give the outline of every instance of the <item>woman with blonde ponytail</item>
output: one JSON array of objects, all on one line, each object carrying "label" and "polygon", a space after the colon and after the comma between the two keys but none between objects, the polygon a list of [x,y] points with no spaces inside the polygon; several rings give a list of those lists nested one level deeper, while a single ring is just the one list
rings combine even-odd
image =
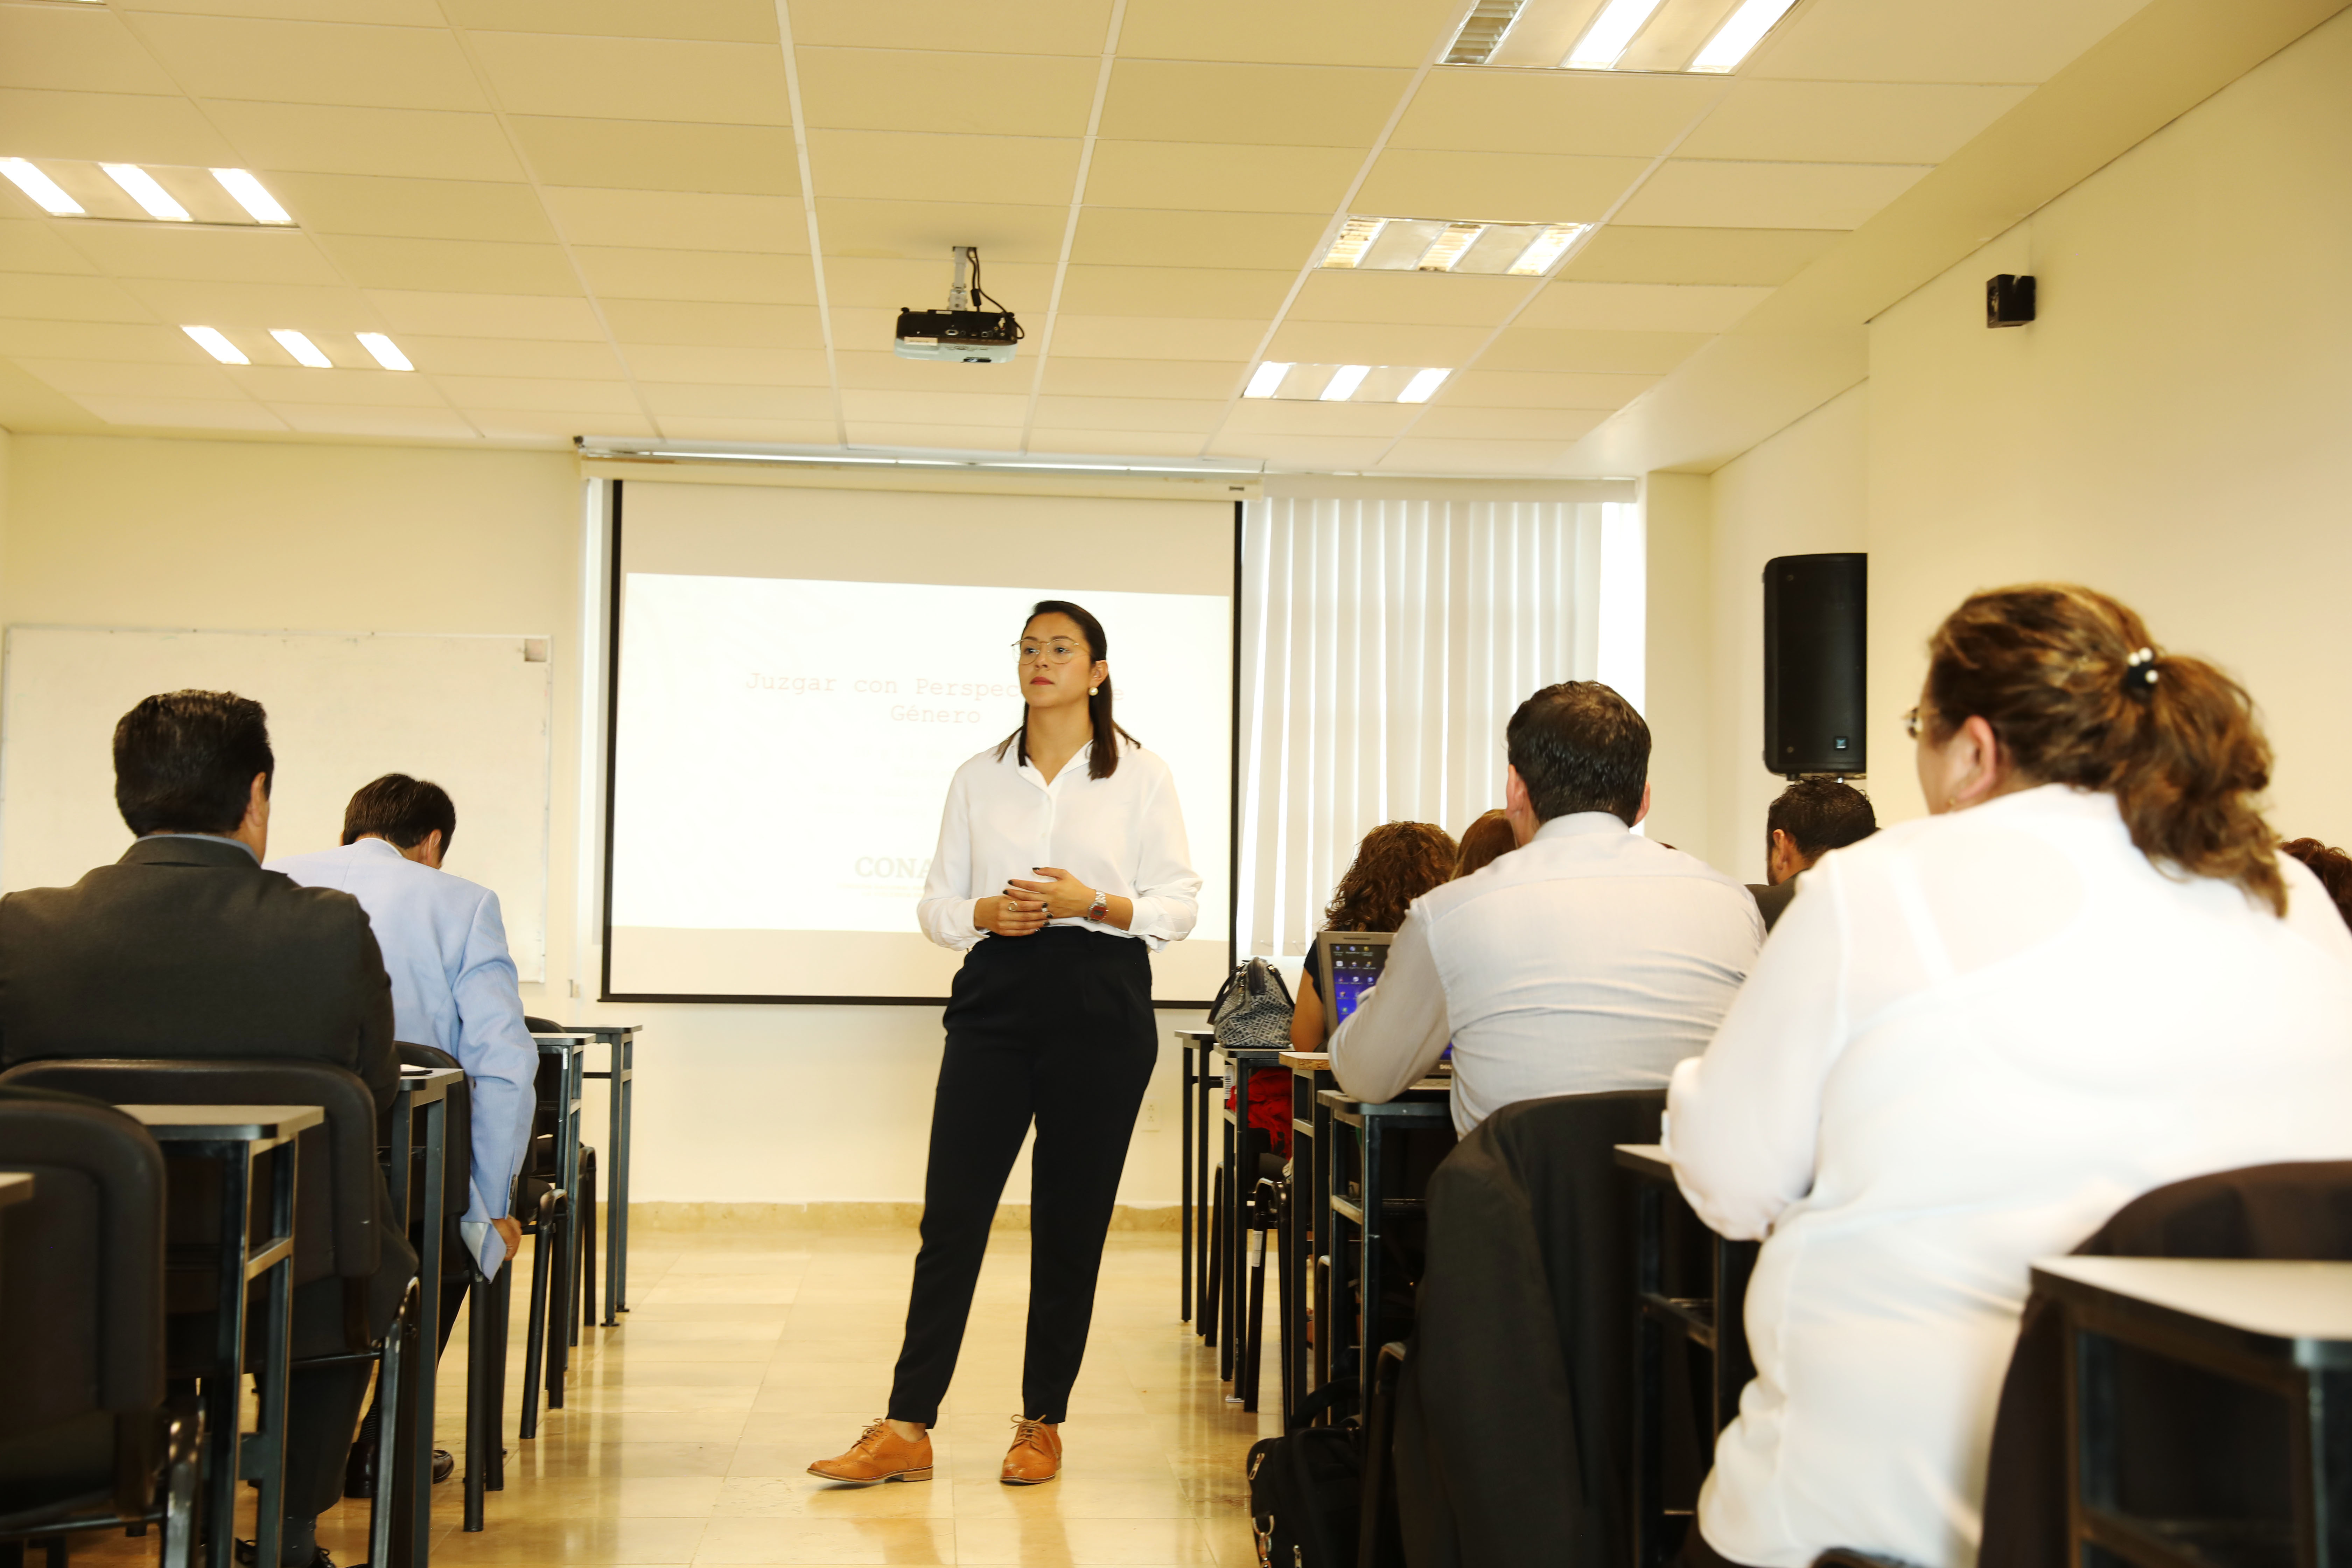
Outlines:
[{"label": "woman with blonde ponytail", "polygon": [[1680,1063],[1670,1089],[1671,1152],[1683,1191],[1718,1232],[1765,1240],[1747,1302],[1757,1373],[1719,1446],[1684,1562],[1799,1568],[1835,1545],[1946,1568],[1975,1563],[1991,1422],[2034,1258],[2067,1253],[2136,1195],[2187,1177],[2259,1163],[2352,1157],[2352,934],[2310,872],[2280,854],[2256,799],[2269,783],[2271,755],[2246,692],[2209,662],[2168,652],[2127,606],[2081,586],[2031,585],[1973,595],[1937,628],[1912,728],[1928,816],[1823,858],[1805,881],[1706,1056]]}]

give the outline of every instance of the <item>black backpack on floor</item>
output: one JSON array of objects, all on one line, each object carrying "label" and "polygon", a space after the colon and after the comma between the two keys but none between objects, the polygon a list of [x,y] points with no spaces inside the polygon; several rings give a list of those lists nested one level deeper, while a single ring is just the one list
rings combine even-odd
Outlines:
[{"label": "black backpack on floor", "polygon": [[1357,1382],[1344,1377],[1307,1398],[1298,1414],[1299,1424],[1287,1436],[1260,1440],[1249,1449],[1246,1467],[1257,1558],[1261,1568],[1352,1568],[1357,1557],[1364,1436],[1356,1423],[1328,1426],[1306,1426],[1337,1401],[1354,1396]]}]

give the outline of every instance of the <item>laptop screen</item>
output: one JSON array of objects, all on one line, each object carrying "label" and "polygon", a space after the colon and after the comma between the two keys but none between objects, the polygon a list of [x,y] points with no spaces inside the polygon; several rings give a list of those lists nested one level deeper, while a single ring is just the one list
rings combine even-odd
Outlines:
[{"label": "laptop screen", "polygon": [[1362,996],[1377,982],[1390,951],[1385,932],[1378,942],[1336,936],[1326,939],[1330,997],[1327,1037],[1349,1016],[1359,1005]]}]

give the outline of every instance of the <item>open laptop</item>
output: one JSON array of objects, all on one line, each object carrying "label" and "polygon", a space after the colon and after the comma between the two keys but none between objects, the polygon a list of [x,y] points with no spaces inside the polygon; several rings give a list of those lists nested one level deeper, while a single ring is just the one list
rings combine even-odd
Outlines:
[{"label": "open laptop", "polygon": [[1325,1044],[1359,1005],[1364,993],[1376,983],[1387,961],[1393,933],[1323,931],[1316,936],[1318,959],[1326,994],[1323,1017]]}]

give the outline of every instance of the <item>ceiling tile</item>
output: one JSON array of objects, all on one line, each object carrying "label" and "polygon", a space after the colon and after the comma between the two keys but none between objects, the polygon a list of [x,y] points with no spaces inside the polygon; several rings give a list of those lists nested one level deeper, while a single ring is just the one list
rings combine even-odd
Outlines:
[{"label": "ceiling tile", "polygon": [[1329,220],[1326,214],[1296,214],[1191,212],[1088,206],[1082,211],[1071,255],[1072,261],[1098,265],[1250,269],[1295,269],[1313,260]]},{"label": "ceiling tile", "polygon": [[1490,440],[1522,440],[1563,443],[1579,439],[1610,416],[1610,409],[1496,408],[1432,406],[1413,427],[1412,439],[1435,437]]},{"label": "ceiling tile", "polygon": [[[996,261],[1051,264],[1057,260],[1067,221],[1067,207],[970,203],[875,201],[820,198],[816,204],[822,244],[826,254],[870,258],[939,259],[944,266],[950,246],[961,244],[980,247],[985,265]],[[944,301],[946,280],[942,278],[938,295]]]},{"label": "ceiling tile", "polygon": [[235,398],[242,390],[226,374],[225,368],[213,363],[135,363],[104,361],[62,361],[16,357],[17,366],[71,396],[97,395],[173,398]]},{"label": "ceiling tile", "polygon": [[444,375],[434,378],[444,393],[463,409],[500,409],[572,413],[609,413],[635,415],[641,413],[627,384],[618,382],[593,382],[577,379],[504,378]]},{"label": "ceiling tile", "polygon": [[1288,314],[1288,320],[1496,327],[1529,295],[1538,283],[1534,279],[1411,272],[1318,269],[1308,276]]},{"label": "ceiling tile", "polygon": [[788,129],[517,116],[509,121],[538,180],[545,186],[572,186],[635,192],[713,193],[761,196],[799,196],[797,155]]},{"label": "ceiling tile", "polygon": [[1931,171],[1927,166],[1838,163],[1803,163],[1683,160],[1667,162],[1628,202],[1620,215],[1628,225],[1661,226],[1717,226],[1732,228],[1847,229],[1858,226]]},{"label": "ceiling tile", "polygon": [[1225,406],[1225,398],[1185,400],[1137,397],[1046,396],[1039,397],[1035,414],[1037,421],[1065,427],[1103,430],[1164,431],[1203,435],[1215,426]]},{"label": "ceiling tile", "polygon": [[656,435],[653,426],[637,412],[583,413],[574,410],[532,411],[484,406],[465,409],[466,416],[490,440],[554,447],[569,447],[575,437],[589,434],[614,439],[650,438]]},{"label": "ceiling tile", "polygon": [[1358,363],[1454,367],[1462,366],[1487,338],[1490,329],[1479,326],[1395,325],[1352,322],[1286,321],[1265,353],[1267,360],[1315,363]]},{"label": "ceiling tile", "polygon": [[541,192],[546,207],[572,244],[766,254],[807,254],[805,211],[797,197],[657,190],[598,190],[548,186]]},{"label": "ceiling tile", "polygon": [[423,374],[509,377],[619,379],[624,372],[609,345],[601,342],[401,334],[396,342]]},{"label": "ceiling tile", "polygon": [[992,204],[1063,205],[1072,198],[1081,143],[1070,138],[958,135],[815,129],[808,133],[814,186],[821,196],[955,203],[980,196]]},{"label": "ceiling tile", "polygon": [[778,37],[774,0],[665,0],[660,5],[647,5],[640,0],[452,0],[447,8],[457,25],[467,28],[527,33],[591,34],[612,37],[728,41],[773,45]]},{"label": "ceiling tile", "polygon": [[1208,64],[1122,58],[1115,67],[1098,134],[1114,140],[1369,148],[1412,78],[1402,70],[1278,65]]},{"label": "ceiling tile", "polygon": [[814,307],[632,300],[603,300],[604,314],[616,338],[625,342],[725,345],[756,348],[822,348],[823,338]]},{"label": "ceiling tile", "polygon": [[1097,57],[1107,35],[1112,0],[1025,0],[1019,5],[978,8],[962,0],[894,0],[884,5],[867,0],[792,0],[790,10],[795,43],[803,48],[829,46],[899,50],[934,50]]},{"label": "ceiling tile", "polygon": [[1085,314],[1064,311],[1056,321],[1055,354],[1095,358],[1234,361],[1251,358],[1267,329],[1265,321]]},{"label": "ceiling tile", "polygon": [[452,336],[603,341],[606,335],[585,299],[419,291],[373,290],[367,296],[395,331]]},{"label": "ceiling tile", "polygon": [[848,348],[838,350],[835,356],[842,388],[872,391],[902,391],[928,395],[1015,396],[1024,404],[1036,374],[1036,361],[1026,356],[1009,362],[984,364],[905,360],[884,349]]},{"label": "ceiling tile", "polygon": [[364,289],[579,296],[582,285],[560,247],[476,241],[326,235],[316,237],[319,245],[354,284]]},{"label": "ceiling tile", "polygon": [[1256,0],[1129,0],[1118,42],[1122,57],[1200,60],[1415,67],[1440,46],[1460,10],[1456,0],[1289,0],[1276,5]]},{"label": "ceiling tile", "polygon": [[1066,274],[1060,309],[1066,313],[1144,316],[1157,312],[1191,317],[1271,319],[1297,277],[1297,268],[1251,270],[1220,268],[1110,267],[1073,264]]},{"label": "ceiling tile", "polygon": [[[0,221],[0,273],[32,272],[90,274],[97,270],[86,258],[58,236],[50,223],[36,219]],[[11,197],[21,197],[12,185],[7,189]]]},{"label": "ceiling tile", "polygon": [[219,431],[287,431],[285,423],[266,407],[248,400],[89,397],[76,400],[110,425],[163,428],[185,428]]},{"label": "ceiling tile", "polygon": [[446,407],[432,382],[421,374],[389,372],[369,366],[357,343],[347,341],[340,345],[320,345],[342,362],[336,369],[321,370],[300,367],[281,354],[275,363],[257,363],[246,367],[224,367],[224,374],[247,395],[273,405],[293,403],[319,403],[354,405]]},{"label": "ceiling tile", "polygon": [[842,394],[844,416],[854,425],[861,421],[881,420],[939,425],[1020,426],[1027,410],[1025,395],[971,392],[921,393],[847,386]]},{"label": "ceiling tile", "polygon": [[838,441],[838,428],[828,416],[824,420],[788,421],[696,417],[664,415],[661,421],[666,437],[677,440],[747,442],[805,446],[833,446]]},{"label": "ceiling tile", "polygon": [[1551,282],[1514,324],[1520,327],[1617,331],[1717,333],[1728,330],[1772,293],[1770,288],[1560,281]]},{"label": "ceiling tile", "polygon": [[121,9],[131,13],[173,13],[436,27],[448,24],[436,0],[118,0]]},{"label": "ceiling tile", "polygon": [[1200,436],[1181,433],[1122,430],[1094,431],[1038,425],[1032,426],[1026,450],[1033,456],[1106,456],[1193,458],[1202,443]]},{"label": "ceiling tile", "polygon": [[2039,0],[1919,0],[1892,8],[1876,0],[1815,0],[1789,19],[1743,67],[1742,75],[1811,80],[1921,81],[1970,83],[2039,83],[2048,79],[2144,7],[2147,0],[2078,0],[2054,6]]},{"label": "ceiling tile", "polygon": [[100,278],[40,274],[16,274],[6,278],[5,309],[16,316],[59,320],[110,322],[154,322],[158,314],[121,283]]},{"label": "ceiling tile", "polygon": [[829,377],[822,350],[777,350],[730,345],[718,346],[658,345],[625,342],[622,351],[632,374],[643,384],[667,382],[763,385],[827,385]]},{"label": "ceiling tile", "polygon": [[1727,100],[1676,151],[1680,156],[1706,159],[1936,164],[1951,155],[2032,92],[2026,86],[1937,85],[1753,79],[1737,81]]},{"label": "ceiling tile", "polygon": [[342,282],[312,237],[293,230],[212,228],[126,222],[75,225],[67,237],[75,247],[109,275],[202,280],[289,283],[330,286]]},{"label": "ceiling tile", "polygon": [[269,405],[294,430],[313,434],[380,437],[415,439],[476,441],[479,437],[475,426],[463,416],[443,405],[411,407],[352,405],[276,403]]},{"label": "ceiling tile", "polygon": [[814,304],[816,298],[813,268],[805,256],[764,256],[747,253],[577,247],[572,252],[593,291],[601,297],[661,300],[724,300],[786,304]]},{"label": "ceiling tile", "polygon": [[355,289],[235,280],[202,281],[134,279],[124,283],[156,317],[168,323],[208,324],[236,336],[242,331],[263,332],[271,328],[291,328],[306,331],[381,330],[385,324],[366,296]]},{"label": "ceiling tile", "polygon": [[848,436],[851,447],[924,449],[952,452],[1011,452],[1020,450],[1022,431],[1019,426],[948,425],[871,421],[849,424]]},{"label": "ceiling tile", "polygon": [[1485,369],[1664,375],[1709,341],[1709,334],[1582,331],[1516,327],[1505,331],[1477,362]]},{"label": "ceiling tile", "polygon": [[1390,444],[1388,437],[1299,437],[1241,432],[1229,429],[1219,434],[1211,443],[1209,456],[1261,458],[1275,471],[1354,473],[1364,471],[1376,462]]},{"label": "ceiling tile", "polygon": [[238,162],[257,171],[283,170],[460,180],[520,181],[525,176],[496,120],[488,114],[214,100],[205,106],[239,151]]},{"label": "ceiling tile", "polygon": [[476,32],[468,37],[505,110],[515,114],[772,126],[789,125],[791,119],[782,55],[772,45],[667,39],[586,37],[556,34]]},{"label": "ceiling tile", "polygon": [[1658,375],[1587,374],[1486,370],[1464,372],[1450,379],[1435,402],[1448,407],[1481,407],[1614,410],[1658,384]]},{"label": "ceiling tile", "polygon": [[1247,400],[1234,405],[1219,441],[1231,435],[1260,435],[1370,437],[1393,437],[1402,430],[1420,411],[1414,406],[1391,403],[1360,405],[1308,401],[1263,399]]},{"label": "ceiling tile", "polygon": [[893,344],[898,311],[896,308],[846,307],[835,305],[831,311],[832,335],[836,348],[888,350]]},{"label": "ceiling tile", "polygon": [[[978,60],[966,54],[802,47],[797,52],[803,113],[809,127],[1034,137],[1076,137],[1085,132],[1099,70],[1096,58],[997,55]],[[970,171],[977,187],[985,190],[985,170]]]},{"label": "ceiling tile", "polygon": [[1399,441],[1377,468],[1381,473],[1504,476],[1543,474],[1565,451],[1565,440],[1435,439],[1412,436]]},{"label": "ceiling tile", "polygon": [[384,178],[373,176],[281,173],[270,175],[268,186],[304,228],[319,233],[551,244],[556,237],[532,189],[520,184]]},{"label": "ceiling tile", "polygon": [[1520,222],[1591,222],[1599,220],[1648,165],[1645,159],[1460,152],[1391,148],[1381,155],[1350,207],[1357,212],[1379,215]]},{"label": "ceiling tile", "polygon": [[87,361],[115,361],[153,363],[210,363],[199,349],[173,325],[0,319],[0,355],[26,358]]},{"label": "ceiling tile", "polygon": [[0,87],[121,93],[173,95],[179,90],[168,73],[160,68],[117,14],[100,5],[0,5]]},{"label": "ceiling tile", "polygon": [[1826,230],[1644,227],[1612,223],[1591,237],[1562,269],[1560,276],[1579,280],[1656,283],[1776,286],[1788,281],[1843,236]]},{"label": "ceiling tile", "polygon": [[832,394],[828,388],[809,386],[755,387],[734,384],[708,384],[662,383],[646,384],[642,390],[646,403],[666,427],[671,415],[716,418],[830,420],[833,416]]},{"label": "ceiling tile", "polygon": [[151,15],[142,19],[139,28],[184,91],[196,98],[445,110],[478,110],[488,108],[455,37],[445,29],[257,19],[214,16]]},{"label": "ceiling tile", "polygon": [[[842,256],[828,232],[824,271],[828,299],[835,307],[890,310],[945,308],[952,275],[952,263],[943,245],[934,257],[904,259],[883,259]],[[995,259],[983,246],[982,270],[988,292],[1016,311],[1041,319],[1052,286],[1053,267],[1041,263],[1018,263]]]},{"label": "ceiling tile", "polygon": [[0,142],[16,156],[215,165],[246,161],[207,121],[195,106],[184,98],[0,89]]},{"label": "ceiling tile", "polygon": [[1041,384],[1049,400],[1059,398],[1228,399],[1240,390],[1250,367],[1244,362],[1182,362],[1063,358],[1057,354],[1044,364]]},{"label": "ceiling tile", "polygon": [[1104,141],[1097,142],[1090,166],[1086,200],[1095,205],[1190,209],[1220,212],[1310,212],[1328,217],[1361,164],[1361,152],[1351,148],[1264,146],[1156,142]]},{"label": "ceiling tile", "polygon": [[1662,153],[1726,89],[1719,80],[1685,77],[1616,75],[1599,72],[1511,71],[1442,67],[1429,74],[1390,140],[1390,147],[1651,158]]}]

